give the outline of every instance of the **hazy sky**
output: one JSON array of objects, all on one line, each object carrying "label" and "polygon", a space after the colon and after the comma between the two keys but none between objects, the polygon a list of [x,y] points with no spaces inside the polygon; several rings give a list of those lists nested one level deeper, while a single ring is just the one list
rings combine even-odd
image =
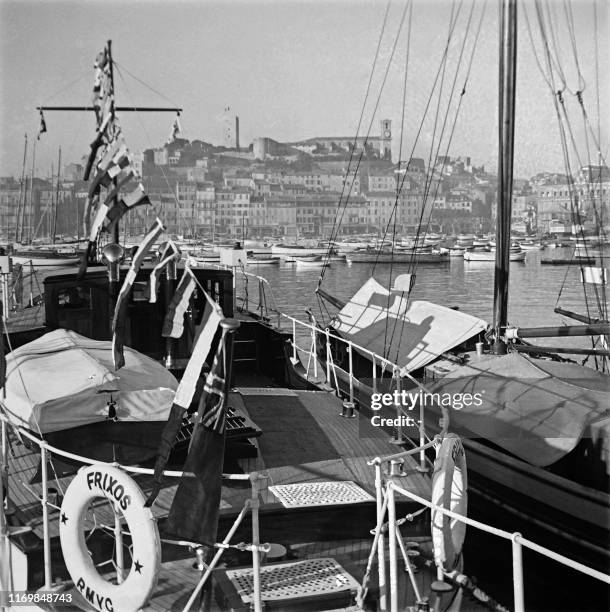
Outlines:
[{"label": "hazy sky", "polygon": [[[20,174],[24,131],[34,140],[38,127],[37,104],[89,105],[93,80],[92,62],[108,38],[113,39],[113,54],[118,66],[115,78],[118,105],[177,105],[185,108],[181,120],[184,137],[221,143],[223,110],[227,105],[240,116],[242,147],[263,134],[282,142],[326,135],[353,136],[356,130],[388,0],[336,0],[214,1],[89,0],[67,1],[0,0],[0,176]],[[477,0],[455,91],[461,91],[479,17],[485,7],[481,33],[449,154],[468,155],[495,172],[497,121],[498,2]],[[414,0],[405,110],[404,152],[411,150],[443,54],[452,9],[458,13],[444,77],[444,102],[451,89],[472,0]],[[533,57],[523,13],[528,14],[539,50],[541,41],[532,0],[520,3],[518,100],[516,138],[516,173],[526,177],[538,171],[563,171],[563,164],[553,100]],[[585,81],[584,99],[593,131],[597,132],[597,98],[606,109],[609,95],[608,4],[605,0],[543,0],[553,20],[559,57],[569,91],[579,90],[576,64],[566,19],[566,6],[572,10],[578,65]],[[47,132],[37,144],[36,164],[39,174],[48,174],[61,144],[63,161],[79,161],[95,135],[92,113],[47,113]],[[408,20],[404,23],[370,133],[378,135],[380,118],[393,119],[394,153],[398,153]],[[119,118],[132,151],[162,145],[168,136],[173,115],[123,113]],[[396,37],[406,0],[393,0],[361,132],[367,130]],[[566,91],[566,103],[582,163],[589,162],[582,119],[574,94]],[[436,96],[423,127],[415,155],[428,158],[434,127]],[[608,113],[602,117],[601,150],[608,156]],[[129,72],[162,93],[166,99],[142,86]],[[455,105],[448,116],[444,134],[450,133]],[[437,136],[443,126],[444,109],[437,123]],[[589,149],[594,160],[598,157],[590,138]],[[596,69],[596,34],[599,53]]]}]

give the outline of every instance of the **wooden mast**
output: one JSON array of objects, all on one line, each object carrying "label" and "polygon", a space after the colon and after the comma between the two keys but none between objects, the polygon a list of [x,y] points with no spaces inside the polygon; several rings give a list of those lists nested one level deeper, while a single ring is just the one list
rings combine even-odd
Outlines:
[{"label": "wooden mast", "polygon": [[499,88],[499,151],[498,174],[498,201],[496,227],[496,253],[494,291],[494,318],[493,325],[495,332],[494,352],[501,354],[506,353],[506,343],[500,338],[507,324],[507,314],[509,279],[510,228],[512,204],[514,137],[516,69],[517,45],[517,11],[516,0],[502,0],[500,19]]},{"label": "wooden mast", "polygon": [[56,231],[57,227],[57,221],[59,198],[60,186],[60,182],[61,154],[61,147],[59,147],[58,158],[58,169],[56,191],[55,204],[54,209],[52,229],[52,244],[55,244]]},{"label": "wooden mast", "polygon": [[28,142],[27,133],[23,136],[25,140],[24,145],[24,151],[20,185],[15,231],[15,242],[20,241],[20,228],[22,212],[22,193],[23,195],[23,205],[25,208],[25,195],[27,192],[27,182],[24,189],[25,172]]}]

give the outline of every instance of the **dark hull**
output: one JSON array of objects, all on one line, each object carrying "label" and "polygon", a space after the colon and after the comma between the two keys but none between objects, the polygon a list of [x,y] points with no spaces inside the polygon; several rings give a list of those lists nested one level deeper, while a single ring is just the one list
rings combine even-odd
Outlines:
[{"label": "dark hull", "polygon": [[[449,429],[461,437],[466,452],[469,488],[490,508],[501,509],[514,519],[518,518],[523,527],[522,535],[572,559],[606,573],[610,570],[610,494],[592,487],[585,486],[546,469],[535,467],[494,446],[484,439],[473,437],[472,433],[453,425]],[[374,414],[370,411],[372,388],[358,382],[355,388],[356,401],[360,408],[360,419],[368,419]],[[426,432],[430,437],[439,431],[438,421],[440,414],[428,410],[426,421]],[[349,379],[347,371],[335,364],[337,376],[342,392],[347,395],[349,391]],[[404,429],[404,434],[417,443],[419,434],[416,428]],[[561,462],[578,464],[578,457],[569,457]],[[505,528],[513,532],[515,521],[507,521]],[[578,473],[578,465],[570,465],[571,471]],[[365,357],[359,356],[363,361],[368,362]],[[372,371],[370,361],[367,370]],[[396,416],[388,413],[384,416]]]}]

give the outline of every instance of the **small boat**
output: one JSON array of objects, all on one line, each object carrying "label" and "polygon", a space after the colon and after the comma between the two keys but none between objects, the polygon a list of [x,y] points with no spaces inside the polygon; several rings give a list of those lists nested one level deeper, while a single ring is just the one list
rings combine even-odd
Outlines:
[{"label": "small boat", "polygon": [[280,263],[281,258],[272,256],[252,256],[247,259],[249,265],[276,265]]},{"label": "small boat", "polygon": [[60,267],[76,265],[80,262],[80,257],[75,249],[60,248],[62,249],[36,249],[15,251],[11,256],[14,263],[18,264],[27,265],[31,263],[34,267]]},{"label": "small boat", "polygon": [[330,267],[330,263],[324,259],[320,255],[315,257],[311,257],[295,258],[295,261],[297,268],[317,268]]},{"label": "small boat", "polygon": [[461,247],[450,247],[449,250],[449,257],[452,258],[463,258],[465,250],[465,248]]},{"label": "small boat", "polygon": [[288,257],[292,256],[301,258],[308,256],[321,256],[326,255],[328,251],[328,247],[307,247],[299,245],[288,245],[282,243],[276,244],[271,247],[271,254],[275,256]]},{"label": "small boat", "polygon": [[578,256],[571,258],[542,258],[540,262],[543,265],[595,265],[596,261],[595,257],[584,257],[586,256],[579,257]]},{"label": "small boat", "polygon": [[207,251],[196,251],[198,252],[188,253],[187,258],[190,265],[199,265],[207,263],[220,263],[220,254],[215,252]]},{"label": "small boat", "polygon": [[532,250],[532,251],[545,249],[545,244],[538,241],[528,240],[520,241],[519,244],[522,250]]},{"label": "small boat", "polygon": [[417,263],[421,264],[430,263],[445,263],[449,261],[449,257],[448,253],[436,252],[430,249],[425,248],[407,249],[398,249],[393,252],[386,249],[363,249],[354,251],[346,254],[347,261],[353,263]]},{"label": "small boat", "polygon": [[[464,261],[481,262],[495,262],[496,256],[496,251],[490,247],[483,250],[466,250],[464,253]],[[509,259],[512,262],[521,262],[525,261],[526,255],[519,246],[513,246],[510,248]]]}]

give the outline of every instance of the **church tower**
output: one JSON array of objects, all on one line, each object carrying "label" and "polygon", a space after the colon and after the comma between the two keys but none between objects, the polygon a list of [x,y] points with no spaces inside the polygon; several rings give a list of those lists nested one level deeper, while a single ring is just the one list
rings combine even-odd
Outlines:
[{"label": "church tower", "polygon": [[391,119],[383,119],[380,123],[381,130],[380,143],[380,148],[379,152],[380,158],[385,159],[391,161],[392,156],[391,145],[392,136],[391,129]]}]

